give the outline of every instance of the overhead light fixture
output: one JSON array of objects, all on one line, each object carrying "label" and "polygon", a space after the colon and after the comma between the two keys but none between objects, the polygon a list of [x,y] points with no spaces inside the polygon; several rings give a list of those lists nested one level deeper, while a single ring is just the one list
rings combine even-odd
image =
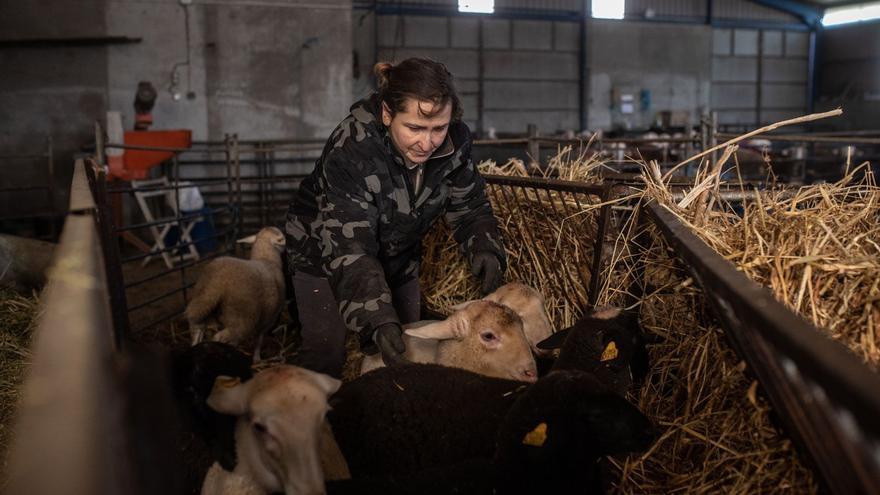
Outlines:
[{"label": "overhead light fixture", "polygon": [[623,19],[625,11],[625,0],[592,0],[592,17],[602,19]]},{"label": "overhead light fixture", "polygon": [[458,5],[459,12],[478,13],[494,13],[494,0],[459,0]]},{"label": "overhead light fixture", "polygon": [[823,26],[832,26],[850,23],[880,19],[880,2],[870,2],[866,3],[837,7],[831,7],[826,9],[822,21]]}]

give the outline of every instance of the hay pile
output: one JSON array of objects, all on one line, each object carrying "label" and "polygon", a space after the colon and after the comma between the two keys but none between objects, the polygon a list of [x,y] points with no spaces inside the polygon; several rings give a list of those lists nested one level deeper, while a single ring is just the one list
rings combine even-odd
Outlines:
[{"label": "hay pile", "polygon": [[[609,262],[602,276],[603,284],[598,304],[622,304],[633,287],[637,258],[629,241],[639,239],[649,254],[644,260],[646,295],[639,308],[642,324],[659,341],[649,347],[653,367],[639,395],[631,399],[656,422],[662,434],[651,450],[641,455],[609,459],[613,489],[616,493],[752,493],[814,493],[817,489],[812,473],[802,464],[788,439],[770,421],[769,406],[743,364],[725,343],[723,333],[713,322],[699,289],[681,272],[654,230],[638,232],[630,217],[613,226]],[[565,328],[585,312],[597,212],[595,201],[576,211],[568,201],[569,214],[561,213],[562,206],[557,199],[555,211],[533,191],[502,194],[497,186],[490,186],[489,194],[504,231],[509,257],[508,280],[521,280],[540,289],[548,299],[548,310],[555,328]],[[425,240],[426,256],[422,268],[422,287],[429,304],[438,309],[477,296],[476,286],[447,229],[442,227]],[[485,173],[525,175],[526,168],[513,160],[502,166],[480,164]],[[592,167],[587,179],[595,181],[599,166]],[[634,198],[622,198],[619,207]]]},{"label": "hay pile", "polygon": [[[638,396],[632,399],[657,425],[662,434],[650,450],[641,455],[609,459],[619,493],[815,493],[817,489],[812,474],[799,459],[790,442],[771,422],[769,406],[756,382],[746,372],[746,366],[727,345],[723,332],[714,322],[705,299],[700,290],[670,255],[670,249],[651,225],[639,233],[627,224],[614,253],[615,276],[603,290],[600,304],[621,304],[632,287],[637,263],[643,263],[645,296],[638,308],[645,332],[660,341],[650,346],[651,370]],[[631,235],[637,235],[646,256],[639,261],[637,253],[628,252]]]},{"label": "hay pile", "polygon": [[[820,184],[792,189],[776,188],[758,192],[742,201],[740,215],[735,212],[734,206],[714,196],[714,187],[707,189],[703,200],[689,203],[670,201],[668,194],[656,180],[650,181],[649,192],[659,199],[709,245],[754,281],[771,289],[777,299],[847,346],[876,370],[880,367],[880,191],[867,164],[862,164],[835,184]],[[720,184],[710,173],[702,183]],[[699,183],[691,191],[700,190]]]},{"label": "hay pile", "polygon": [[19,389],[30,361],[30,348],[31,338],[35,325],[39,299],[35,296],[23,296],[9,289],[0,289],[0,457],[3,463],[0,471],[5,471],[7,449],[10,444],[12,433],[11,429],[20,395]]},{"label": "hay pile", "polygon": [[[540,288],[546,299],[548,313],[559,328],[572,324],[582,315],[587,302],[597,225],[599,198],[594,196],[505,186],[487,185],[487,192],[506,242],[508,261],[507,281],[519,281]],[[428,307],[445,312],[451,305],[480,297],[476,280],[471,276],[448,227],[441,222],[423,241],[424,253],[420,279]],[[557,177],[597,183],[599,169],[604,165],[593,153],[565,146],[539,174],[544,177]],[[529,176],[528,171],[521,160],[514,159],[500,166],[491,161],[482,162],[478,167],[483,174]]]}]

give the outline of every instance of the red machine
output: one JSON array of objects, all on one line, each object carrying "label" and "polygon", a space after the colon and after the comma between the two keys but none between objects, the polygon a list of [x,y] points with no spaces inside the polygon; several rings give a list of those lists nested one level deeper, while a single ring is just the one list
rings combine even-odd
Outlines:
[{"label": "red machine", "polygon": [[124,144],[133,146],[146,147],[169,148],[169,150],[158,151],[131,149],[126,149],[122,155],[108,156],[109,170],[110,176],[122,180],[143,179],[147,178],[150,169],[172,158],[179,150],[191,147],[192,141],[192,134],[190,130],[148,130],[153,122],[151,111],[154,105],[157,94],[150,82],[139,82],[134,104],[135,110],[135,130],[124,132]]}]

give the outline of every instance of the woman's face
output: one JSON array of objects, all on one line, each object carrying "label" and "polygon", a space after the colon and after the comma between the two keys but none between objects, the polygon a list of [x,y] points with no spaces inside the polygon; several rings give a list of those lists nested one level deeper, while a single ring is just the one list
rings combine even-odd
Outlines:
[{"label": "woman's face", "polygon": [[382,116],[383,122],[389,129],[392,141],[397,149],[409,162],[420,164],[425,162],[437,148],[441,146],[446,138],[452,114],[452,106],[449,102],[441,110],[431,117],[424,116],[436,111],[434,102],[406,98],[404,111],[399,111],[392,117],[386,104],[382,103]]}]

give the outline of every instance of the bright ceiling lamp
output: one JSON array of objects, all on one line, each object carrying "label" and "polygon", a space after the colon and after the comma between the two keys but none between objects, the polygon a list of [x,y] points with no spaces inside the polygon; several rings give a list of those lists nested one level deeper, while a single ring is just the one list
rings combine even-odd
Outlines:
[{"label": "bright ceiling lamp", "polygon": [[832,7],[825,10],[822,22],[823,26],[831,26],[856,22],[880,19],[880,2],[869,2],[860,4],[837,7]]},{"label": "bright ceiling lamp", "polygon": [[479,13],[494,13],[494,0],[459,0],[458,7],[460,12]]},{"label": "bright ceiling lamp", "polygon": [[625,10],[625,0],[592,0],[592,18],[609,19],[623,19]]}]

